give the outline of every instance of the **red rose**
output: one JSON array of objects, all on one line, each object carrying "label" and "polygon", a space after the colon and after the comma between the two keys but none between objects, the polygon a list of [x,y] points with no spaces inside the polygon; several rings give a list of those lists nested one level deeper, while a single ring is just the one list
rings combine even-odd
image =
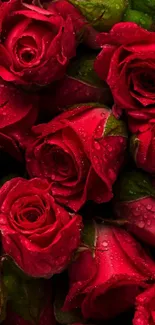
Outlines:
[{"label": "red rose", "polygon": [[0,228],[2,235],[2,243],[4,251],[13,258],[18,266],[26,273],[32,276],[39,277],[49,277],[56,273],[61,272],[67,265],[73,253],[79,245],[80,239],[80,232],[82,224],[80,216],[68,213],[65,209],[56,204],[50,193],[50,188],[47,181],[39,179],[26,180],[21,178],[14,178],[3,185],[0,190]]},{"label": "red rose", "polygon": [[155,122],[155,86],[154,82],[155,74],[155,33],[143,29],[134,23],[128,22],[116,24],[111,30],[110,33],[101,33],[98,38],[98,42],[103,48],[96,60],[95,65],[96,72],[97,72],[101,79],[106,80],[110,87],[114,98],[115,104],[113,110],[116,116],[119,116],[122,110],[124,109],[128,116],[130,131],[135,132],[138,130],[149,121]]},{"label": "red rose", "polygon": [[137,296],[136,301],[136,310],[135,315],[133,321],[133,325],[154,325],[155,323],[155,285],[152,285],[152,286],[141,294]]},{"label": "red rose", "polygon": [[92,200],[98,203],[109,201],[112,197],[112,186],[116,179],[123,162],[127,140],[126,137],[126,131],[124,123],[115,119],[110,110],[107,109],[99,104],[88,104],[76,107],[61,114],[50,122],[46,124],[39,125],[33,128],[34,139],[28,147],[26,155],[27,165],[27,169],[30,175],[48,179],[52,184],[52,192],[54,196],[59,203],[64,204],[76,211],[88,200]]},{"label": "red rose", "polygon": [[16,88],[11,85],[6,84],[0,81],[0,148],[7,152],[11,155],[18,159],[22,158],[19,149],[19,145],[23,145],[23,140],[26,135],[26,133],[32,126],[35,122],[37,117],[37,101],[36,97],[31,95]]},{"label": "red rose", "polygon": [[24,4],[17,0],[12,0],[0,3],[1,23],[0,67],[0,76],[5,80],[25,84],[31,84],[44,85],[61,78],[64,74],[65,70],[70,58],[75,55],[75,37],[72,22],[69,16],[65,20],[53,10],[52,12],[32,5]]},{"label": "red rose", "polygon": [[110,106],[112,103],[112,98],[110,90],[106,83],[100,80],[94,70],[93,66],[96,55],[88,54],[79,56],[70,63],[65,76],[62,80],[55,84],[55,87],[51,87],[43,90],[43,94],[40,95],[40,101],[41,111],[45,116],[45,110],[50,118],[55,115],[61,112],[65,108],[76,104],[92,102],[97,102],[105,104]]},{"label": "red rose", "polygon": [[136,134],[131,137],[131,148],[132,154],[138,168],[140,168],[150,173],[155,173],[155,125],[148,125],[148,130],[145,130]]},{"label": "red rose", "polygon": [[96,37],[98,33],[88,22],[86,19],[75,6],[70,3],[66,0],[56,0],[58,1],[53,1],[46,5],[47,9],[50,10],[54,10],[59,14],[66,20],[68,16],[71,17],[75,32],[77,41],[78,43],[83,42],[88,46],[91,48],[95,49],[99,48],[99,47],[96,41]]},{"label": "red rose", "polygon": [[155,246],[155,190],[150,179],[146,174],[139,171],[131,171],[133,172],[124,173],[121,177],[117,183],[115,190],[114,197],[114,212],[115,216],[118,220],[123,219],[125,222],[127,229],[137,236],[141,241],[145,242],[150,245]]},{"label": "red rose", "polygon": [[[69,272],[70,288],[62,310],[67,311],[81,307],[84,318],[89,319],[101,319],[103,320],[112,318],[129,309],[134,305],[136,296],[140,293],[141,288],[145,287],[144,281],[155,276],[155,263],[146,254],[140,245],[124,230],[117,228],[99,225],[96,225],[92,249],[87,249],[81,252],[75,261],[69,268]],[[90,239],[90,229],[89,231],[89,243]]]}]

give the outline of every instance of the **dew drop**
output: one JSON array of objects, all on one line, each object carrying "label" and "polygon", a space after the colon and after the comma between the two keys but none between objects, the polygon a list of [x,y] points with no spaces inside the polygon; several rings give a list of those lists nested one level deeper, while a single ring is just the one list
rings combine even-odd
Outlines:
[{"label": "dew drop", "polygon": [[138,224],[138,225],[140,228],[144,228],[145,224],[143,221],[140,221]]},{"label": "dew drop", "polygon": [[108,173],[109,177],[111,180],[115,179],[116,175],[113,169],[109,169]]},{"label": "dew drop", "polygon": [[152,207],[149,203],[147,206],[148,211],[149,210],[153,209],[152,208]]},{"label": "dew drop", "polygon": [[99,162],[99,161],[98,157],[94,156],[94,161],[97,165]]},{"label": "dew drop", "polygon": [[107,245],[109,244],[105,241],[101,244],[105,247],[109,246]]},{"label": "dew drop", "polygon": [[96,141],[94,142],[94,146],[96,150],[100,150],[101,146],[100,148],[100,144]]},{"label": "dew drop", "polygon": [[55,174],[52,174],[51,177],[52,180],[55,180],[56,177]]},{"label": "dew drop", "polygon": [[111,146],[108,146],[107,148],[109,152],[113,152],[111,151],[113,150]]},{"label": "dew drop", "polygon": [[135,217],[139,216],[140,212],[136,210],[134,212],[133,210],[133,214]]}]

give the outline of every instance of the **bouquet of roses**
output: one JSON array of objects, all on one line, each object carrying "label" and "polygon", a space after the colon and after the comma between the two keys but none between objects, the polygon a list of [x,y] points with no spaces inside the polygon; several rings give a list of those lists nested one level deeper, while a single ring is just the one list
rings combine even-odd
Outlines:
[{"label": "bouquet of roses", "polygon": [[155,320],[155,0],[0,0],[0,322],[4,325],[118,325],[155,325]]}]

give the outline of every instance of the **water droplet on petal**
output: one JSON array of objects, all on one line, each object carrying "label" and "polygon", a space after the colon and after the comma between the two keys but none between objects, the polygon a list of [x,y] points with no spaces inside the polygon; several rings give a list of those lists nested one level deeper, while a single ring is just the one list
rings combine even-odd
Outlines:
[{"label": "water droplet on petal", "polygon": [[134,211],[133,212],[134,217],[135,216],[139,216],[140,212],[136,210]]},{"label": "water droplet on petal", "polygon": [[108,242],[104,241],[103,241],[102,245],[105,247],[109,246],[108,245]]},{"label": "water droplet on petal", "polygon": [[153,209],[152,208],[152,207],[149,203],[147,206],[148,211],[149,210]]},{"label": "water droplet on petal", "polygon": [[107,148],[109,152],[113,152],[111,151],[113,150],[111,146],[108,146]]},{"label": "water droplet on petal", "polygon": [[94,143],[94,146],[96,150],[100,150],[101,146],[100,145],[96,140]]},{"label": "water droplet on petal", "polygon": [[116,175],[113,169],[109,169],[108,173],[109,177],[111,180],[115,179]]},{"label": "water droplet on petal", "polygon": [[99,162],[99,161],[98,157],[94,156],[94,161],[97,165]]},{"label": "water droplet on petal", "polygon": [[140,228],[144,228],[145,224],[143,221],[140,221],[138,224],[138,225]]}]

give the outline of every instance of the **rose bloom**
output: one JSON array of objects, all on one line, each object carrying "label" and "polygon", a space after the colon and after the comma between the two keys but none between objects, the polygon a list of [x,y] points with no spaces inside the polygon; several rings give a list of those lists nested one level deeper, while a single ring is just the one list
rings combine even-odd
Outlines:
[{"label": "rose bloom", "polygon": [[155,323],[155,285],[151,285],[148,289],[141,294],[137,296],[136,301],[136,310],[135,315],[133,321],[133,325],[154,325]]},{"label": "rose bloom", "polygon": [[26,158],[28,174],[32,177],[36,177],[47,178],[52,184],[52,192],[55,198],[58,202],[67,206],[76,211],[88,200],[92,200],[98,203],[107,202],[112,198],[112,186],[116,179],[119,171],[124,161],[124,157],[127,141],[127,136],[124,122],[116,120],[111,111],[99,104],[84,104],[73,108],[61,114],[50,122],[33,127],[33,134],[32,141],[27,146]]},{"label": "rose bloom", "polygon": [[136,132],[142,128],[149,121],[155,122],[155,42],[155,32],[150,32],[131,22],[123,22],[117,24],[111,29],[110,33],[101,33],[98,37],[98,43],[103,47],[97,58],[95,64],[95,69],[101,79],[106,80],[111,89],[114,99],[115,104],[113,108],[114,114],[118,117],[124,109],[128,117],[129,125],[131,131]]},{"label": "rose bloom", "polygon": [[[68,311],[74,310],[74,308],[80,308],[85,319],[96,319],[104,320],[116,317],[118,315],[134,306],[136,297],[147,284],[143,282],[155,276],[155,264],[145,252],[140,245],[130,234],[123,230],[118,228],[100,225],[95,225],[94,245],[80,252],[76,259],[69,267],[69,291],[64,303],[63,310]],[[89,230],[89,237],[91,232]]]},{"label": "rose bloom", "polygon": [[0,77],[7,81],[12,81],[18,83],[30,85],[31,84],[44,85],[61,78],[64,74],[65,70],[70,58],[75,55],[75,37],[72,22],[70,16],[64,19],[57,13],[54,10],[50,11],[43,9],[33,5],[25,4],[17,0],[11,0],[6,2],[0,2],[1,23],[0,50]]},{"label": "rose bloom", "polygon": [[59,206],[54,200],[51,194],[49,185],[46,180],[36,179],[27,180],[22,178],[13,178],[2,186],[0,190],[0,228],[2,236],[2,244],[5,253],[9,255],[22,270],[29,275],[37,277],[49,277],[56,273],[60,272],[66,267],[72,256],[73,252],[77,249],[80,242],[80,233],[82,226],[81,216],[68,213],[65,209]]},{"label": "rose bloom", "polygon": [[21,159],[22,158],[20,150],[20,145],[22,148],[26,134],[35,122],[37,118],[38,112],[37,105],[38,107],[38,101],[35,95],[30,94],[25,92],[20,89],[18,89],[11,85],[0,81],[0,148],[4,151],[8,153],[12,156],[17,159]]}]

